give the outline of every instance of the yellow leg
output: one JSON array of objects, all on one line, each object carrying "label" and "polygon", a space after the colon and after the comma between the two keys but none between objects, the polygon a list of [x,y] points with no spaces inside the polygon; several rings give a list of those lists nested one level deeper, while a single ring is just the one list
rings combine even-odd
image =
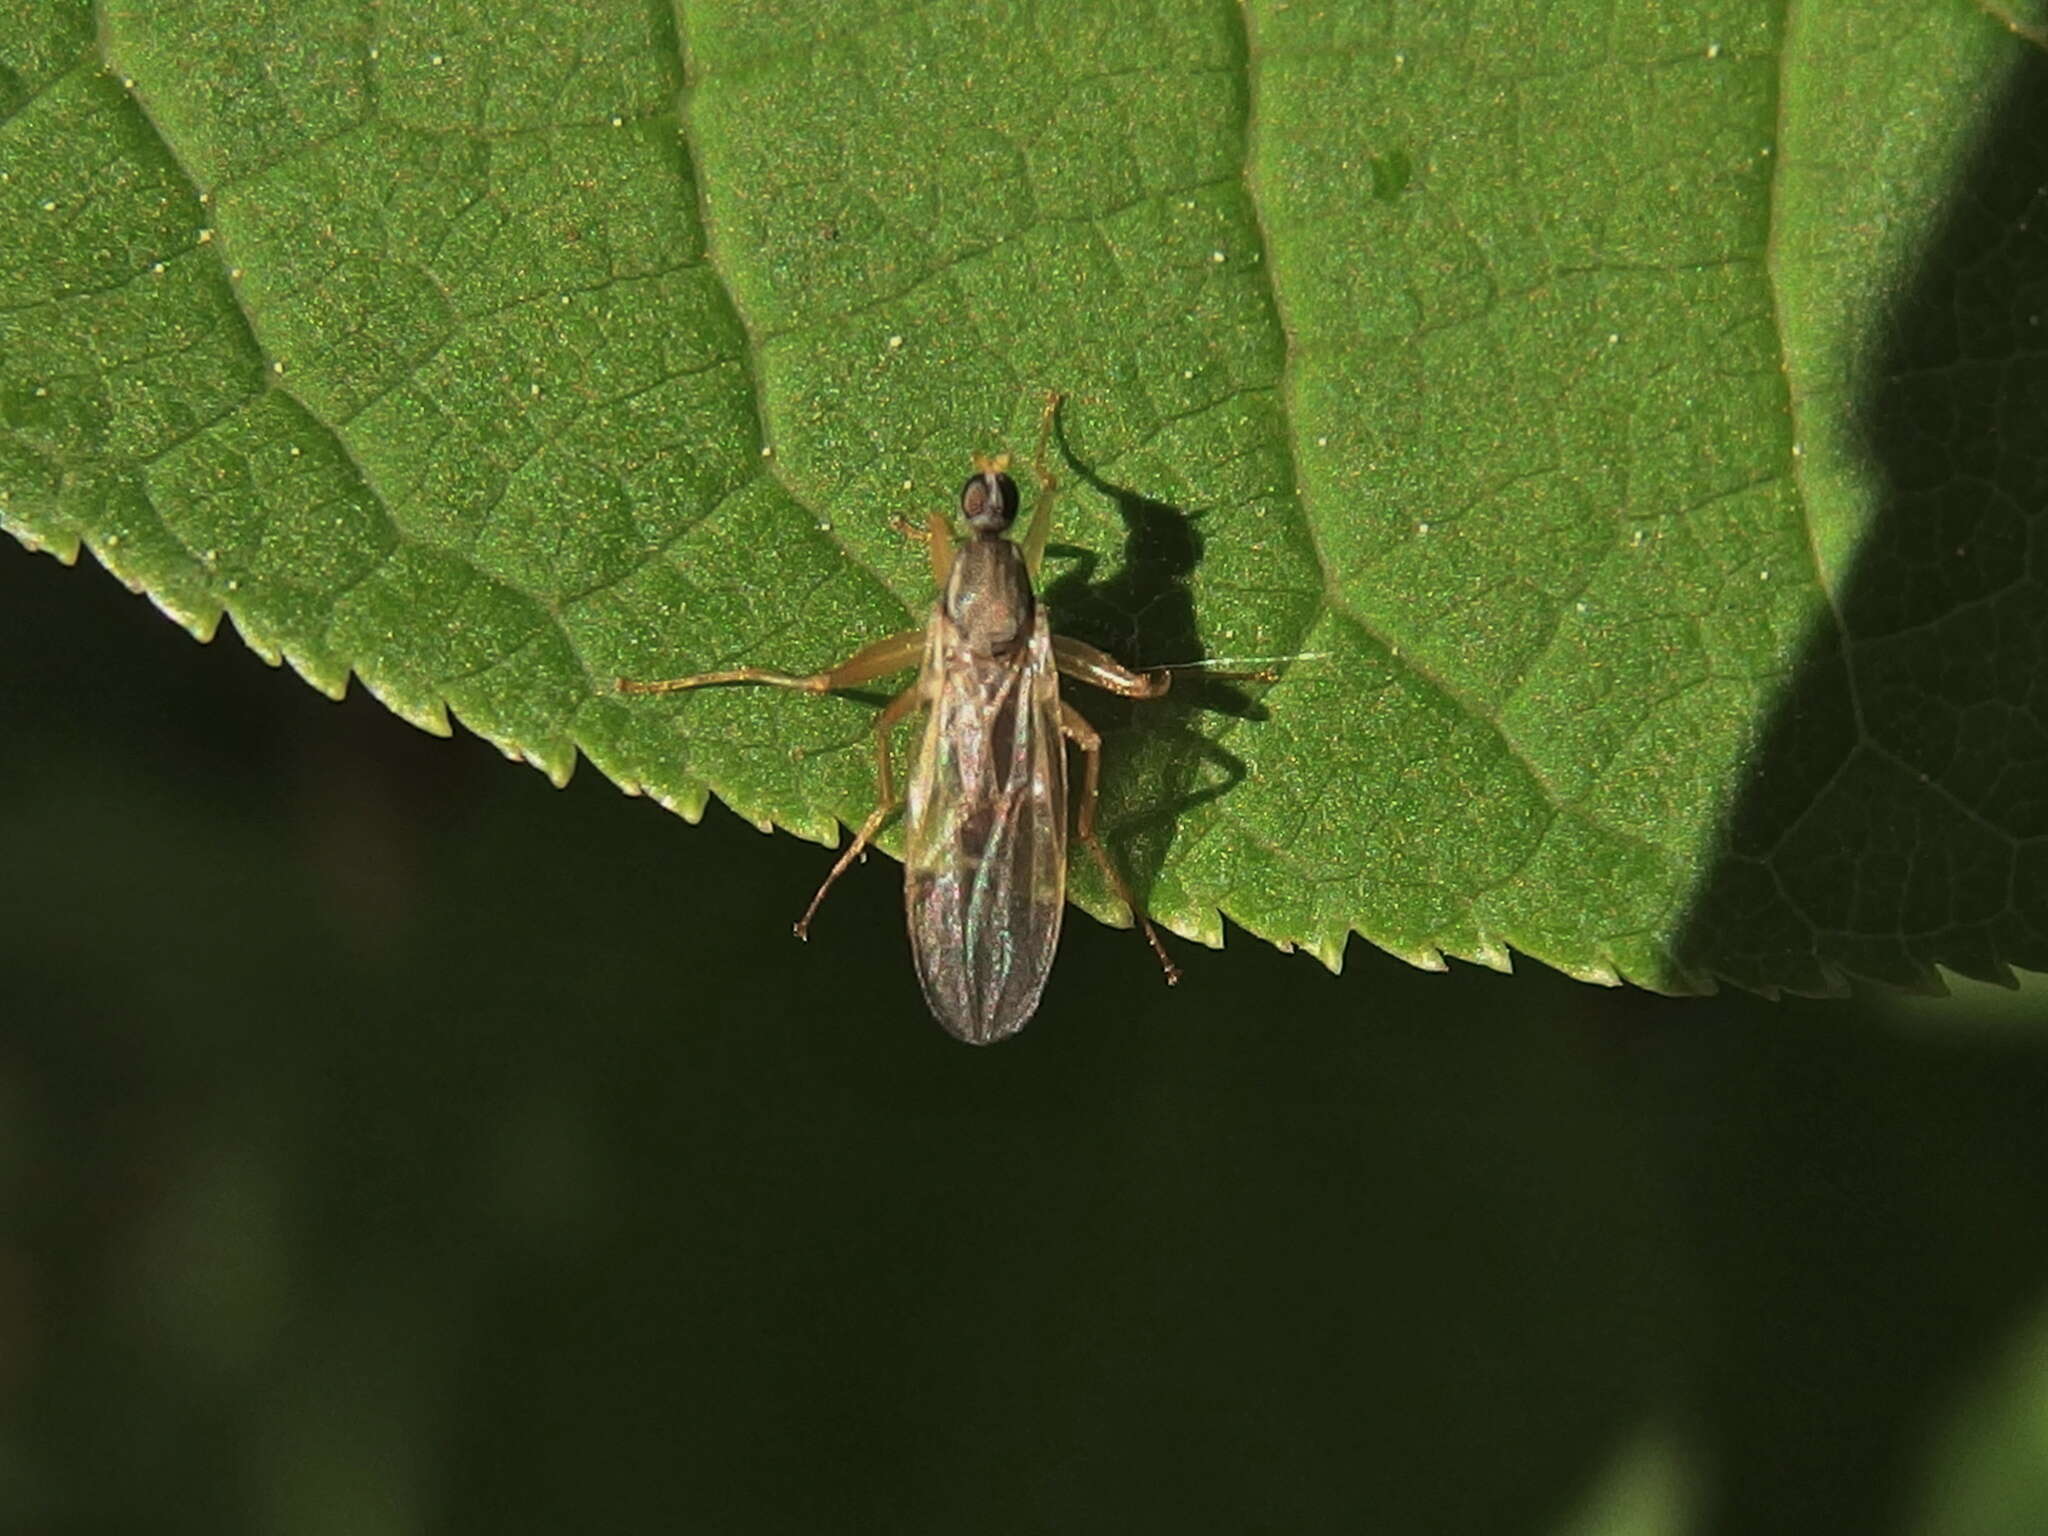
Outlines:
[{"label": "yellow leg", "polygon": [[950,518],[942,511],[935,509],[928,514],[926,540],[935,587],[943,593],[948,583],[953,553],[953,532]]},{"label": "yellow leg", "polygon": [[1062,701],[1060,707],[1061,732],[1083,752],[1085,765],[1077,832],[1113,889],[1126,904],[1161,964],[1168,985],[1176,984],[1181,976],[1154,928],[1097,835],[1095,824],[1099,781],[1100,735],[1072,706]]},{"label": "yellow leg", "polygon": [[673,679],[645,681],[617,678],[615,688],[620,693],[661,694],[727,684],[761,684],[821,694],[851,687],[904,670],[921,662],[926,633],[922,629],[899,632],[865,646],[843,661],[823,671],[801,677],[751,666],[701,673]]},{"label": "yellow leg", "polygon": [[1022,544],[1028,571],[1035,583],[1039,575],[1050,530],[1052,512],[1059,483],[1050,468],[1049,449],[1052,429],[1063,397],[1057,392],[1050,392],[1047,398],[1041,418],[1033,466],[1039,489],[1037,501]]},{"label": "yellow leg", "polygon": [[1072,638],[1055,635],[1051,641],[1058,671],[1111,693],[1138,699],[1158,698],[1167,692],[1172,680],[1170,670],[1138,672],[1126,667],[1098,649]]},{"label": "yellow leg", "polygon": [[927,547],[935,587],[943,590],[949,577],[953,547],[953,529],[949,517],[942,511],[935,509],[928,514],[926,526],[920,529],[899,513],[891,516],[891,524],[899,533]]},{"label": "yellow leg", "polygon": [[861,856],[896,804],[892,773],[890,737],[894,728],[905,716],[925,702],[924,686],[921,681],[899,694],[877,715],[874,726],[877,755],[877,803],[856,834],[852,843],[839,857],[794,927],[795,936],[807,940],[809,925],[831,886]]}]

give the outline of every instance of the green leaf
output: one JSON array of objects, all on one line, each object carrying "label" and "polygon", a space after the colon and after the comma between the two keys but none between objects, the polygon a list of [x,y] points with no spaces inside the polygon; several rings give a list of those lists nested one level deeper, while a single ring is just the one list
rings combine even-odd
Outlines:
[{"label": "green leaf", "polygon": [[[445,732],[449,715],[562,780],[578,756],[694,818],[714,792],[748,817],[827,841],[871,801],[870,701],[733,690],[662,699],[616,697],[610,683],[745,661],[808,671],[922,615],[926,557],[893,523],[948,505],[972,450],[1028,453],[1044,393],[1065,391],[1051,603],[1066,627],[1136,663],[1303,653],[1271,687],[1188,686],[1146,710],[1082,705],[1109,724],[1104,825],[1165,923],[1217,943],[1221,916],[1336,965],[1352,932],[1423,966],[1525,952],[1587,980],[1828,990],[1850,973],[1929,985],[1936,963],[1988,978],[2048,964],[2047,624],[2040,484],[2047,277],[2031,186],[2048,181],[2041,56],[1986,7],[1552,6],[919,5],[249,4],[14,1],[0,9],[0,513],[16,536],[71,559],[80,545],[202,637],[225,612],[252,648],[338,695],[352,673],[406,719]],[[1106,915],[1117,905],[1083,869],[1076,897]]]}]

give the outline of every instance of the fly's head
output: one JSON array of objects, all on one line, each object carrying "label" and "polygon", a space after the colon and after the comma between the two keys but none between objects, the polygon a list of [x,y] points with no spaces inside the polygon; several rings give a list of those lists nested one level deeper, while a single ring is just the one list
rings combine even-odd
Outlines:
[{"label": "fly's head", "polygon": [[979,539],[998,538],[1005,535],[1016,519],[1020,505],[1017,485],[1007,472],[1009,456],[1004,455],[991,459],[975,456],[976,473],[965,481],[960,492],[960,511],[971,532]]},{"label": "fly's head", "polygon": [[1029,639],[1035,614],[1035,601],[1025,560],[1017,545],[1006,536],[1019,508],[1016,484],[1005,471],[1006,459],[976,460],[977,472],[962,485],[960,510],[974,536],[955,550],[942,603],[961,642],[974,654],[1003,657],[1017,652]]}]

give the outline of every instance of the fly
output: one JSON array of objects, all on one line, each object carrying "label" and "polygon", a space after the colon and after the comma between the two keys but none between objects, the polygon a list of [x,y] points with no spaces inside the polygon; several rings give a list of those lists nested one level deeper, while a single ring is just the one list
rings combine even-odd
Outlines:
[{"label": "fly", "polygon": [[909,939],[925,997],[940,1025],[963,1041],[985,1045],[1014,1034],[1032,1018],[1051,966],[1064,912],[1068,839],[1067,742],[1084,754],[1076,831],[1112,887],[1131,911],[1172,984],[1179,972],[1096,832],[1101,735],[1058,692],[1061,672],[1126,698],[1157,699],[1169,689],[1170,671],[1134,671],[1085,643],[1053,634],[1035,592],[1057,487],[1045,455],[1060,397],[1054,395],[1042,416],[1035,464],[1038,498],[1021,544],[1008,535],[1021,506],[1007,456],[976,459],[958,501],[969,535],[956,543],[949,517],[930,514],[928,544],[938,596],[925,625],[872,642],[831,668],[800,677],[747,666],[658,681],[617,680],[621,693],[667,693],[723,684],[762,684],[819,694],[852,688],[917,666],[917,679],[880,711],[874,723],[878,789],[876,805],[830,871],[794,929],[802,938],[832,884],[859,858],[897,805],[890,744],[894,728],[920,708],[929,713],[905,798],[905,886]]}]

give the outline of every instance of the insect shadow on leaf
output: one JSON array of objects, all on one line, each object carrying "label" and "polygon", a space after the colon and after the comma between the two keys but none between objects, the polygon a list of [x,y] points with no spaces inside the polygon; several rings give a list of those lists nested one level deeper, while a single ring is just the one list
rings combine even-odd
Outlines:
[{"label": "insect shadow on leaf", "polygon": [[[1207,658],[1191,581],[1205,550],[1199,509],[1182,508],[1116,483],[1074,454],[1061,412],[1052,425],[1056,467],[1111,501],[1125,530],[1120,558],[1105,577],[1103,552],[1060,542],[1049,543],[1044,594],[1056,631],[1087,642],[1141,670],[1181,666]],[[1194,670],[1179,670],[1172,691],[1139,714],[1130,701],[1096,694],[1084,707],[1111,744],[1103,753],[1104,834],[1142,898],[1148,897],[1186,812],[1228,794],[1245,777],[1244,763],[1203,729],[1217,730],[1217,715],[1261,721],[1269,714],[1257,699],[1232,682]]]}]

